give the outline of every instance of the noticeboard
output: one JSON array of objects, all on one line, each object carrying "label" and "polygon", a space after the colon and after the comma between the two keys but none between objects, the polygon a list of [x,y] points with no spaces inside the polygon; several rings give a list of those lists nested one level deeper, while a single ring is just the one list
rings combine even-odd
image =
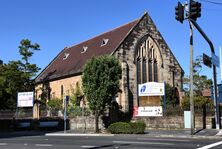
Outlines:
[{"label": "noticeboard", "polygon": [[164,83],[150,82],[146,82],[148,83],[140,84],[139,85],[138,89],[139,96],[161,96],[165,95]]},{"label": "noticeboard", "polygon": [[33,107],[34,92],[18,92],[17,99],[17,107]]},{"label": "noticeboard", "polygon": [[154,117],[159,116],[163,116],[163,113],[162,106],[146,106],[142,107],[138,107],[137,109],[134,110],[136,110],[134,116],[149,116],[153,117],[152,116]]}]

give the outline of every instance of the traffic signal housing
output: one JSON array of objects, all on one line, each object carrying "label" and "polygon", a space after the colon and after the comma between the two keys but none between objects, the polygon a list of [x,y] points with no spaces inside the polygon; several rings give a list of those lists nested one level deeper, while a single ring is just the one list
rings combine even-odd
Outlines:
[{"label": "traffic signal housing", "polygon": [[197,19],[197,18],[201,17],[201,3],[191,0],[190,0],[189,13],[189,18],[196,21]]},{"label": "traffic signal housing", "polygon": [[212,67],[212,64],[211,57],[210,57],[207,55],[203,53],[203,61],[204,65],[205,65],[210,68]]},{"label": "traffic signal housing", "polygon": [[183,23],[184,17],[184,7],[179,1],[178,4],[175,8],[175,16],[176,14],[175,18],[176,20],[182,23]]}]

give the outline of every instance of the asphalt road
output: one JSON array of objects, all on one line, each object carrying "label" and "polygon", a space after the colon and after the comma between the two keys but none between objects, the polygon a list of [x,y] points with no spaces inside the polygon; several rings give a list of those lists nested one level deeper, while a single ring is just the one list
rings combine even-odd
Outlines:
[{"label": "asphalt road", "polygon": [[[222,149],[222,139],[193,138],[171,138],[153,137],[142,135],[130,135],[122,136],[124,135],[112,136],[105,136],[95,137],[65,136],[66,137],[50,136],[39,135],[33,136],[18,136],[14,137],[5,135],[5,136],[0,138],[0,149],[88,149],[145,149],[174,149],[172,148],[179,149],[193,149],[198,148],[215,143],[217,143],[214,149]],[[204,149],[209,149],[205,147]]]}]

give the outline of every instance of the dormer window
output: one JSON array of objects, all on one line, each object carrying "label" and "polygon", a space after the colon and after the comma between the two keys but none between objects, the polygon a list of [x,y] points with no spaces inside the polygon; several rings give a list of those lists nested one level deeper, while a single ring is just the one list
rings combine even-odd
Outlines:
[{"label": "dormer window", "polygon": [[101,45],[102,46],[108,45],[107,44],[109,40],[110,39],[103,39]]},{"label": "dormer window", "polygon": [[66,60],[70,54],[68,53],[64,53],[63,60]]},{"label": "dormer window", "polygon": [[81,53],[85,53],[87,51],[88,47],[84,46],[83,47],[81,51]]}]

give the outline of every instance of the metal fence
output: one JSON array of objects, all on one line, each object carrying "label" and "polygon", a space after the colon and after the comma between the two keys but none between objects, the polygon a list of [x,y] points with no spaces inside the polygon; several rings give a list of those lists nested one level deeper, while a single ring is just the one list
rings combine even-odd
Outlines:
[{"label": "metal fence", "polygon": [[[31,108],[20,108],[16,111],[17,110],[0,110],[0,119],[10,119],[14,117],[15,118],[33,118],[33,109]],[[181,108],[182,107],[177,105],[175,106],[171,105],[167,105],[166,110],[166,111],[164,114],[164,116],[183,116],[185,110]],[[194,110],[195,115],[200,116],[205,114],[207,116],[214,116],[214,106],[207,106],[205,107],[195,107]],[[40,109],[39,114],[40,117],[63,117],[63,113],[64,114],[62,110],[54,110]],[[81,108],[77,109],[72,109],[67,112],[67,116],[70,117],[82,116],[82,115],[86,116],[91,115],[89,109],[84,109],[84,111],[83,112]],[[222,108],[220,108],[220,113],[222,113]]]},{"label": "metal fence", "polygon": [[[164,113],[164,116],[182,116],[184,115],[184,111],[189,111],[189,108],[188,110],[184,110],[181,106],[177,105],[176,106],[172,105],[167,105],[166,109],[166,113]],[[195,115],[200,116],[205,114],[207,116],[213,116],[214,114],[214,106],[210,106],[212,105],[203,107],[196,106],[194,107],[194,111]]]},{"label": "metal fence", "polygon": [[0,110],[0,119],[5,119],[20,118],[32,118],[33,116],[33,110],[30,108],[20,108],[16,110]]}]

